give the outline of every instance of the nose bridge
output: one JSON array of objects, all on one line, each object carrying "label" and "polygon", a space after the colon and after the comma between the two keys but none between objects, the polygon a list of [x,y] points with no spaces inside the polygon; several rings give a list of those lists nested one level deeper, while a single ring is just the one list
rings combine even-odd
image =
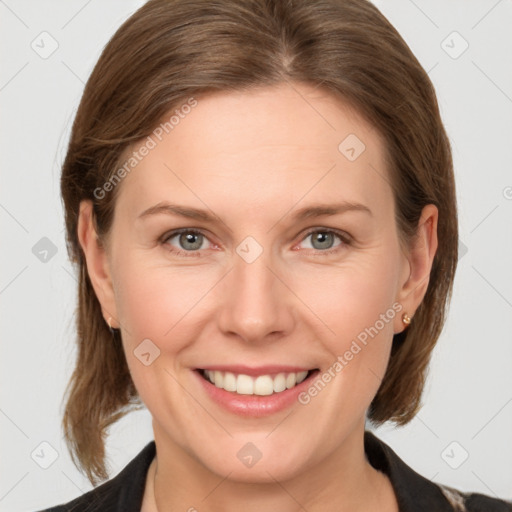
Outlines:
[{"label": "nose bridge", "polygon": [[220,327],[225,334],[236,334],[246,341],[256,341],[263,340],[269,335],[285,334],[292,328],[292,314],[289,293],[276,275],[277,271],[272,268],[272,260],[270,251],[263,250],[255,257],[255,247],[249,240],[246,246],[243,241],[238,248],[233,261],[233,268],[225,282],[225,287],[224,291],[226,299],[222,302],[223,306],[219,316]]}]

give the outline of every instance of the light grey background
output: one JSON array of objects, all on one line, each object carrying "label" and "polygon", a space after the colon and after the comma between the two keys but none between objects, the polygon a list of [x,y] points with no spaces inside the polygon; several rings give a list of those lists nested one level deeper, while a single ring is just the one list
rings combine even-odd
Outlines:
[{"label": "light grey background", "polygon": [[[433,80],[453,149],[459,202],[461,254],[449,319],[433,357],[422,410],[408,426],[397,430],[391,425],[378,429],[377,434],[419,473],[432,480],[459,488],[512,499],[512,62],[512,2],[508,0],[382,0],[375,2],[403,36]],[[1,157],[0,220],[2,232],[0,295],[2,310],[2,334],[0,418],[2,459],[0,489],[0,511],[32,511],[69,500],[92,488],[72,464],[59,428],[63,409],[62,396],[75,360],[73,321],[76,281],[66,253],[59,188],[59,176],[70,127],[85,82],[104,45],[124,19],[144,2],[140,0],[104,0],[30,1],[0,0],[0,47]],[[153,438],[148,411],[131,414],[112,428],[106,449],[113,477]],[[40,466],[51,462],[52,449],[40,443],[49,443],[58,457],[46,470]],[[53,256],[48,241],[39,242],[46,236],[58,251]],[[48,56],[54,44],[59,47]]]}]

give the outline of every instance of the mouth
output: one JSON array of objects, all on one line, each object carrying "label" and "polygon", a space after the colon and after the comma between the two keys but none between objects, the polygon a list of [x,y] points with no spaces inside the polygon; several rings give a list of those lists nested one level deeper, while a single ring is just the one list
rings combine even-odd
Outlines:
[{"label": "mouth", "polygon": [[196,370],[203,379],[217,388],[238,395],[246,395],[267,396],[280,394],[296,387],[312,377],[315,374],[320,370],[316,368],[311,370],[289,371],[285,371],[262,374],[252,376],[247,374],[215,369],[198,369]]}]

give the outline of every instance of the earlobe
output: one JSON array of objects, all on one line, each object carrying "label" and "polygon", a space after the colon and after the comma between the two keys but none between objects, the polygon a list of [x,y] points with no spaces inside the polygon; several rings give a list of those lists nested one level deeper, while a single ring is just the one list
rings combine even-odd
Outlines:
[{"label": "earlobe", "polygon": [[[414,322],[413,317],[415,312],[421,303],[427,291],[433,262],[438,246],[437,230],[438,210],[435,205],[429,204],[424,207],[419,221],[416,236],[412,239],[407,259],[409,268],[409,276],[402,286],[399,293],[398,300],[403,305],[403,310],[411,318],[411,322]],[[404,325],[401,320],[395,327],[395,333],[401,332],[408,324]]]},{"label": "earlobe", "polygon": [[91,200],[83,200],[80,205],[77,232],[80,245],[84,254],[86,262],[88,274],[96,295],[100,303],[105,321],[110,319],[111,328],[118,328],[117,312],[109,262],[104,244],[101,243],[96,230],[92,205]]}]

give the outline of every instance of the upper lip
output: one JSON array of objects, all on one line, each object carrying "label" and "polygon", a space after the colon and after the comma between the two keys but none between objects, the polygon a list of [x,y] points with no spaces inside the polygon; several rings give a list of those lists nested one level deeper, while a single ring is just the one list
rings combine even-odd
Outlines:
[{"label": "upper lip", "polygon": [[312,370],[315,368],[302,366],[280,365],[268,365],[255,367],[251,367],[243,365],[207,365],[196,368],[198,369],[214,371],[229,372],[236,374],[242,374],[252,376],[268,375],[282,373],[295,373]]}]

